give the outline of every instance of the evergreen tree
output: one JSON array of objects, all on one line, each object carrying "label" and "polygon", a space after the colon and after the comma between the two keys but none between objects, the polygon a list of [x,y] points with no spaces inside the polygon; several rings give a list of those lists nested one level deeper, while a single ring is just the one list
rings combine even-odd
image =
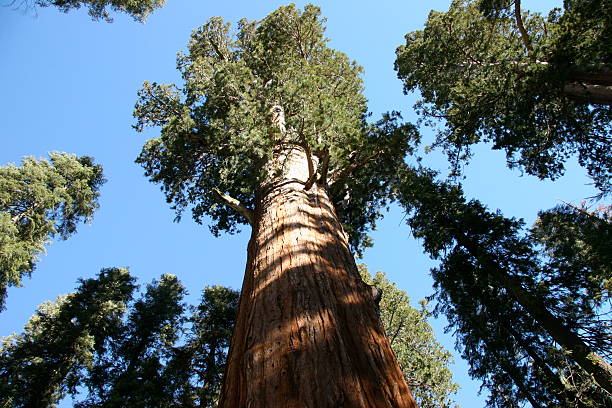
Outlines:
[{"label": "evergreen tree", "polygon": [[360,76],[361,69],[343,54],[327,47],[319,8],[308,6],[302,11],[292,6],[282,7],[259,22],[240,21],[236,35],[230,35],[230,26],[217,17],[193,33],[187,53],[179,56],[178,65],[186,85],[182,87],[145,83],[135,110],[138,130],[146,126],[161,126],[161,136],[147,142],[138,160],[152,181],[160,183],[167,199],[179,214],[191,205],[195,219],[201,222],[205,216],[213,232],[235,231],[239,224],[251,224],[252,234],[236,327],[233,337],[220,407],[251,406],[294,406],[413,407],[414,403],[376,313],[371,292],[360,277],[348,243],[358,250],[368,243],[366,233],[386,203],[414,134],[413,127],[399,124],[398,114],[387,114],[375,125],[368,123]]},{"label": "evergreen tree", "polygon": [[[491,391],[490,406],[507,406],[509,401],[516,403],[527,400],[535,407],[546,406],[552,401],[561,406],[606,406],[611,403],[612,370],[602,351],[609,350],[610,327],[598,314],[607,308],[601,301],[610,276],[608,254],[598,260],[593,254],[610,245],[609,225],[604,217],[574,225],[579,232],[568,232],[569,223],[557,230],[546,219],[554,214],[561,217],[565,211],[556,210],[542,214],[533,234],[522,234],[523,223],[489,211],[478,201],[466,201],[459,187],[435,181],[432,171],[408,171],[398,191],[400,200],[410,214],[408,222],[416,238],[422,238],[425,250],[433,257],[441,260],[440,266],[432,271],[438,303],[437,312],[444,312],[458,337],[457,345],[471,365],[471,375],[481,379]],[[548,256],[539,255],[539,245],[549,246]],[[572,252],[583,255],[573,260],[562,256]],[[567,251],[554,251],[565,246]],[[573,241],[558,239],[572,237]],[[597,249],[589,249],[589,242]]]},{"label": "evergreen tree", "polygon": [[176,406],[187,407],[216,407],[218,401],[227,360],[227,353],[237,313],[239,293],[221,286],[205,287],[200,303],[195,310],[190,320],[190,326],[184,346],[175,348],[172,359],[168,364],[166,372],[168,381],[174,385]]},{"label": "evergreen tree", "polygon": [[144,23],[149,14],[152,13],[155,9],[160,8],[165,4],[166,0],[24,0],[20,2],[13,0],[10,5],[16,5],[18,9],[20,6],[31,7],[56,7],[61,11],[66,13],[70,11],[84,7],[88,8],[88,13],[94,21],[102,19],[108,22],[114,21],[110,16],[109,9],[114,11],[121,12],[131,15],[137,22]]},{"label": "evergreen tree", "polygon": [[[174,275],[165,275],[150,284],[140,298],[128,305],[135,287],[134,282],[125,269],[108,269],[101,272],[97,279],[84,280],[77,291],[42,305],[21,334],[5,338],[0,353],[0,390],[5,397],[0,402],[0,406],[52,407],[69,393],[74,399],[88,390],[85,399],[75,403],[75,407],[187,407],[200,408],[217,406],[227,359],[227,354],[238,305],[238,292],[219,286],[205,288],[198,307],[186,308],[182,300],[185,290]],[[409,298],[380,272],[372,277],[363,264],[359,269],[365,281],[383,291],[379,310],[383,323],[401,367],[421,407],[455,407],[450,397],[457,389],[449,369],[450,355],[435,340],[427,319],[429,315],[425,308],[419,311],[409,306]],[[41,389],[37,394],[31,389]]]},{"label": "evergreen tree", "polygon": [[148,286],[144,295],[131,306],[131,311],[121,331],[108,340],[109,346],[107,352],[99,355],[86,382],[90,392],[87,400],[76,405],[79,407],[167,407],[172,406],[173,393],[170,389],[164,374],[164,363],[170,358],[172,349],[181,334],[182,315],[185,309],[182,299],[186,291],[175,276],[166,274]]},{"label": "evergreen tree", "polygon": [[75,232],[77,224],[82,221],[88,222],[98,207],[99,188],[104,181],[101,167],[94,164],[92,159],[85,156],[80,158],[64,153],[50,153],[50,160],[41,159],[37,160],[31,157],[24,158],[21,166],[10,165],[0,167],[0,310],[4,308],[7,286],[20,286],[23,275],[30,275],[34,269],[38,254],[44,251],[44,245],[51,238],[55,236],[66,239]]},{"label": "evergreen tree", "polygon": [[120,330],[122,316],[135,286],[126,269],[106,269],[101,271],[95,279],[82,280],[76,291],[69,295],[61,296],[54,302],[44,303],[26,325],[24,333],[3,338],[0,350],[0,406],[5,407],[42,408],[53,407],[68,393],[74,393],[82,378],[84,370],[91,365],[95,354],[102,352],[107,345],[106,339]]},{"label": "evergreen tree", "polygon": [[361,276],[367,284],[373,285],[377,291],[382,291],[379,306],[381,319],[392,348],[419,407],[424,408],[446,408],[457,407],[451,397],[460,387],[453,382],[451,370],[447,367],[452,363],[452,356],[436,340],[432,329],[427,320],[431,316],[427,310],[425,300],[421,301],[421,311],[411,307],[409,298],[406,292],[397,288],[395,284],[387,279],[384,273],[379,271],[373,277],[368,271],[366,265],[360,264],[359,268]]},{"label": "evergreen tree", "polygon": [[563,204],[551,210],[540,212],[531,234],[536,244],[539,244],[546,255],[543,276],[547,287],[554,291],[559,299],[554,309],[568,321],[575,321],[577,316],[581,316],[576,325],[586,338],[597,339],[593,346],[598,348],[600,353],[609,354],[612,349],[612,339],[601,329],[610,326],[609,316],[600,313],[610,309],[605,306],[611,301],[612,259],[612,216],[610,208],[603,206],[593,211]]},{"label": "evergreen tree", "polygon": [[612,10],[609,0],[564,0],[564,11],[554,9],[547,17],[522,11],[520,0],[498,0],[461,1],[456,0],[447,12],[431,12],[424,29],[406,34],[406,44],[397,49],[396,69],[406,92],[419,89],[422,99],[416,106],[425,122],[439,129],[434,146],[442,146],[451,159],[455,172],[459,169],[463,160],[471,155],[471,145],[483,141],[492,143],[492,148],[505,150],[509,167],[519,167],[528,173],[543,178],[555,179],[563,174],[565,160],[575,153],[604,196],[612,191],[612,154],[610,156],[612,111]]}]

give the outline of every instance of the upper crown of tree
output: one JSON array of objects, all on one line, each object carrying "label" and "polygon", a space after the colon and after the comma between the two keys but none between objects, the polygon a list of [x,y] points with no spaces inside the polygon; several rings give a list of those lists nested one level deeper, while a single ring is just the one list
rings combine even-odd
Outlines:
[{"label": "upper crown of tree", "polygon": [[211,229],[216,235],[219,231],[235,231],[237,223],[246,223],[248,217],[220,204],[220,197],[233,198],[236,207],[253,208],[257,192],[271,168],[265,165],[282,149],[294,147],[306,151],[311,167],[311,181],[329,186],[333,201],[342,204],[339,212],[355,248],[366,242],[364,229],[378,217],[376,210],[388,195],[388,184],[409,148],[407,139],[414,134],[410,125],[397,125],[399,114],[387,114],[375,126],[366,122],[366,100],[362,94],[361,68],[344,54],[328,47],[319,8],[309,5],[301,12],[291,5],[280,8],[258,23],[240,20],[236,34],[230,34],[230,25],[215,17],[193,32],[187,54],[179,54],[178,67],[185,82],[183,87],[145,82],[135,109],[136,129],[141,130],[146,126],[162,126],[161,136],[148,141],[137,161],[142,164],[151,180],[161,183],[167,199],[180,216],[181,211],[193,203],[193,216],[199,223],[204,215],[212,218]]}]

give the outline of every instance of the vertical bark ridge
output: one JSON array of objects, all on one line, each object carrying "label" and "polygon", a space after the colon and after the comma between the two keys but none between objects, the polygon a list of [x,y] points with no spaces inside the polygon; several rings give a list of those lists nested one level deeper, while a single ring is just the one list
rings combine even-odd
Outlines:
[{"label": "vertical bark ridge", "polygon": [[284,168],[283,175],[271,181],[261,190],[268,192],[257,203],[237,322],[232,341],[220,407],[297,407],[320,408],[360,407],[416,407],[385,335],[369,288],[360,278],[344,232],[325,188],[316,184],[306,191],[303,187],[309,176],[305,153],[296,151],[286,154],[282,159]]}]

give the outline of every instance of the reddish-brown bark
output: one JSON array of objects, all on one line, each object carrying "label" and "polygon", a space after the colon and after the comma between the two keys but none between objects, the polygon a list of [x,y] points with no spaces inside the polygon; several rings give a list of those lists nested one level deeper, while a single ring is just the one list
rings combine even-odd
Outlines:
[{"label": "reddish-brown bark", "polygon": [[225,408],[243,408],[305,407],[320,408],[359,407],[416,407],[381,325],[370,289],[360,278],[344,232],[325,188],[316,183],[309,189],[303,188],[309,177],[306,155],[297,149],[288,155],[277,160],[284,168],[283,175],[262,185],[256,209],[237,321],[230,349],[225,381],[219,406]]}]

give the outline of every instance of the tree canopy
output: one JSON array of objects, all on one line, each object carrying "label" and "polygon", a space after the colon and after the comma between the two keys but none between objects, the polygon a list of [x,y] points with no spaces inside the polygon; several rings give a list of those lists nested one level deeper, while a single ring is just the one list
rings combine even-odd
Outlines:
[{"label": "tree canopy", "polygon": [[493,149],[505,150],[508,164],[540,178],[556,179],[563,174],[566,160],[575,154],[604,196],[611,191],[612,161],[610,154],[612,113],[612,11],[608,0],[569,0],[564,2],[564,10],[553,9],[548,17],[521,11],[520,1],[454,1],[447,12],[431,11],[424,29],[406,34],[406,44],[397,49],[396,69],[406,92],[419,89],[422,99],[415,105],[423,120],[439,130],[433,146],[441,146],[449,156],[453,170],[458,173],[463,161],[471,155],[471,146],[479,142],[490,142]]},{"label": "tree canopy", "polygon": [[410,150],[408,141],[417,137],[410,125],[399,125],[399,114],[386,114],[375,126],[367,122],[366,100],[362,94],[361,68],[342,53],[328,48],[319,8],[309,5],[302,12],[292,5],[278,9],[259,22],[239,21],[236,33],[231,33],[229,24],[217,17],[193,32],[187,54],[179,54],[178,67],[185,83],[183,87],[144,82],[134,114],[137,120],[136,129],[141,130],[146,126],[162,126],[161,136],[147,142],[138,160],[151,180],[161,184],[167,199],[179,215],[191,205],[194,218],[200,223],[205,215],[211,218],[211,232],[236,231],[238,224],[247,222],[260,183],[272,170],[265,164],[284,147],[302,148],[308,154],[312,182],[328,183],[334,203],[356,250],[368,242],[365,232],[378,216],[378,208],[386,202],[395,171]]},{"label": "tree canopy", "polygon": [[61,296],[56,301],[43,303],[21,333],[3,338],[0,350],[0,407],[54,407],[62,398],[71,395],[76,407],[212,407],[216,405],[225,366],[225,360],[237,309],[238,293],[228,288],[217,286],[205,288],[198,307],[188,307],[183,300],[186,290],[174,275],[167,274],[147,285],[146,290],[135,300],[131,300],[137,285],[126,269],[110,268],[101,271],[96,278],[81,281],[75,292]]},{"label": "tree canopy", "polygon": [[86,156],[80,157],[64,153],[50,153],[50,160],[28,157],[24,158],[20,167],[12,164],[0,167],[0,311],[4,306],[7,286],[20,286],[23,275],[30,275],[34,269],[38,254],[44,251],[44,246],[51,237],[58,236],[64,240],[76,232],[78,222],[89,222],[98,206],[99,189],[104,180],[101,167],[93,162],[92,158]]},{"label": "tree canopy", "polygon": [[[238,306],[238,292],[221,286],[205,287],[200,303],[194,308],[184,304],[185,289],[174,275],[164,275],[146,286],[144,293],[134,300],[135,280],[126,269],[113,269],[102,270],[95,279],[82,280],[75,292],[41,305],[22,333],[4,338],[0,353],[0,389],[4,399],[0,399],[0,406],[31,407],[50,407],[68,395],[72,395],[76,407],[214,407],[217,403],[226,363],[227,353]],[[456,407],[451,397],[458,388],[448,367],[452,356],[438,344],[427,320],[430,314],[424,307],[420,311],[411,307],[406,293],[399,289],[380,272],[371,276],[364,265],[360,265],[360,272],[365,281],[381,290],[380,315],[402,369],[411,386],[421,408]],[[38,394],[28,391],[37,387],[41,390]]]},{"label": "tree canopy", "polygon": [[532,231],[523,231],[523,221],[503,217],[502,213],[489,211],[478,201],[465,199],[459,187],[434,180],[434,173],[426,170],[408,171],[398,193],[402,203],[409,212],[407,221],[416,237],[423,239],[424,248],[434,259],[440,259],[440,265],[432,270],[437,300],[436,312],[444,312],[457,337],[457,347],[471,366],[470,375],[482,380],[491,393],[489,406],[506,406],[508,401],[529,401],[533,407],[546,406],[551,400],[562,406],[606,406],[611,403],[609,393],[612,386],[612,371],[608,362],[610,346],[609,301],[610,262],[608,253],[610,244],[610,225],[608,212],[592,214],[570,207],[562,207],[543,212]]},{"label": "tree canopy", "polygon": [[[165,4],[166,0],[33,0],[33,5],[40,7],[48,7],[52,6],[56,7],[63,12],[67,12],[84,7],[88,8],[88,13],[94,21],[102,19],[108,22],[113,22],[108,9],[115,11],[126,13],[132,16],[138,22],[144,23],[148,15]],[[28,0],[24,0],[27,4]],[[16,0],[12,3],[18,2]]]},{"label": "tree canopy", "polygon": [[383,272],[378,271],[374,275],[370,274],[365,264],[359,265],[360,273],[365,282],[376,287],[382,293],[379,301],[380,316],[386,333],[390,341],[392,348],[419,407],[424,408],[457,408],[451,396],[460,388],[454,381],[449,366],[452,362],[452,355],[437,342],[432,328],[427,321],[431,314],[427,311],[425,299],[421,301],[421,310],[417,310],[410,305],[410,300],[406,292],[397,288],[395,283],[388,280]]},{"label": "tree canopy", "polygon": [[117,334],[121,327],[121,319],[135,286],[134,280],[125,269],[106,269],[101,271],[95,279],[82,280],[75,293],[58,297],[56,301],[43,303],[29,321],[22,334],[4,337],[0,349],[0,407],[54,407],[65,395],[77,393],[76,388],[81,382],[84,370],[91,366],[96,354],[102,353],[108,345],[107,338]]}]

